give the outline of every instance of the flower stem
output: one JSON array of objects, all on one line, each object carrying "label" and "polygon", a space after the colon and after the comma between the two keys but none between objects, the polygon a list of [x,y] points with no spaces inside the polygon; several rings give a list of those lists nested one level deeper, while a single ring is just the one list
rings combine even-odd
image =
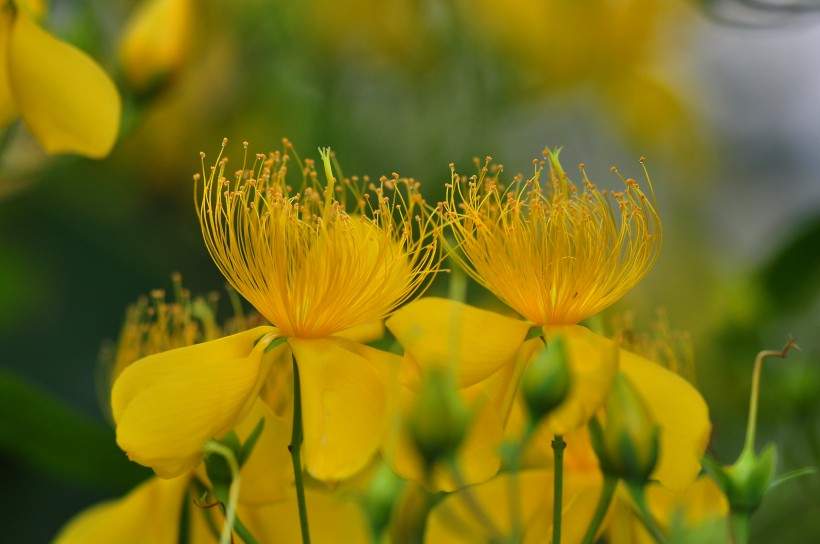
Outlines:
[{"label": "flower stem", "polygon": [[307,510],[305,496],[300,454],[303,437],[302,419],[301,398],[301,390],[298,366],[295,358],[292,359],[293,379],[293,418],[291,442],[288,448],[291,455],[297,496],[298,509],[302,541],[303,544],[310,544],[310,539]]},{"label": "flower stem", "polygon": [[648,507],[643,486],[636,484],[629,484],[628,486],[630,493],[637,508],[637,514],[643,525],[654,541],[658,544],[666,544],[666,538],[651,513]]},{"label": "flower stem", "polygon": [[561,435],[555,434],[551,443],[554,454],[553,507],[553,533],[552,544],[560,544],[561,540],[562,509],[563,487],[563,454],[566,444]]},{"label": "flower stem", "polygon": [[749,516],[746,514],[738,512],[731,512],[729,520],[731,542],[734,544],[747,544],[749,537]]},{"label": "flower stem", "polygon": [[796,348],[796,342],[790,338],[781,350],[766,350],[759,352],[756,357],[753,370],[748,419],[744,449],[754,452],[754,446],[758,404],[760,377],[764,360],[771,357],[785,358],[792,348]]},{"label": "flower stem", "polygon": [[606,477],[599,498],[593,517],[589,524],[583,539],[582,544],[593,544],[596,536],[607,513],[617,486],[618,478]]}]

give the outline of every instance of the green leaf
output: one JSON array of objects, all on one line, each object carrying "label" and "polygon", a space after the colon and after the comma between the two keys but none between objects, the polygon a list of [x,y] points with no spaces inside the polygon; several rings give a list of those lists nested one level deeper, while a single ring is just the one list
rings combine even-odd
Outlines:
[{"label": "green leaf", "polygon": [[774,479],[768,488],[770,490],[778,486],[791,480],[806,476],[817,474],[817,467],[803,467],[803,468],[792,470]]},{"label": "green leaf", "polygon": [[0,420],[0,451],[34,470],[45,473],[69,483],[120,492],[129,489],[150,475],[149,470],[130,462],[116,444],[113,430],[103,424],[85,416],[48,394],[26,383],[9,371],[0,369],[0,413],[5,414]]}]

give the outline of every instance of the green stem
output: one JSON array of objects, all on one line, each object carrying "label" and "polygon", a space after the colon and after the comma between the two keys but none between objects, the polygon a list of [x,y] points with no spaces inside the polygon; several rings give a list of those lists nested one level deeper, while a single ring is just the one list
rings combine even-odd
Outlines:
[{"label": "green stem", "polygon": [[729,522],[731,541],[734,544],[747,544],[749,537],[749,516],[746,514],[738,512],[730,512]]},{"label": "green stem", "polygon": [[608,511],[618,483],[618,478],[606,477],[604,483],[593,517],[588,526],[587,530],[583,539],[582,544],[593,544],[595,538]]},{"label": "green stem", "polygon": [[300,454],[303,437],[302,419],[301,396],[301,390],[298,366],[294,357],[292,361],[293,383],[293,419],[291,443],[288,447],[291,457],[293,468],[297,497],[298,509],[302,541],[303,544],[310,544],[310,539],[307,510],[305,496]]},{"label": "green stem", "polygon": [[630,493],[637,508],[637,513],[643,525],[654,541],[658,544],[666,544],[666,538],[650,511],[647,504],[643,487],[638,484],[629,484],[628,486]]},{"label": "green stem", "polygon": [[791,349],[796,346],[794,339],[789,339],[783,349],[779,350],[765,350],[758,353],[755,360],[752,377],[752,384],[750,394],[750,400],[744,449],[754,452],[755,435],[758,405],[760,377],[763,363],[766,359],[772,357],[785,358]]},{"label": "green stem", "polygon": [[561,539],[563,484],[563,454],[566,444],[562,436],[555,434],[551,444],[554,454],[553,507],[553,533],[552,544],[560,544]]}]

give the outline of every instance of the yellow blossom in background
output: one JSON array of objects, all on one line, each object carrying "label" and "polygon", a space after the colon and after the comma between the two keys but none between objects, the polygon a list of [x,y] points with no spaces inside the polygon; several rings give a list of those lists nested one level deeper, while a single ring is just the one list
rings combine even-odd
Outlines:
[{"label": "yellow blossom in background", "polygon": [[41,28],[35,19],[38,9],[31,9],[28,3],[6,2],[0,14],[0,57],[3,61],[0,67],[0,123],[6,125],[19,116],[46,151],[51,154],[74,153],[100,159],[108,154],[116,140],[119,128],[121,106],[119,94],[109,77],[89,56],[75,47],[56,38]]},{"label": "yellow blossom in background", "polygon": [[[204,442],[231,429],[260,395],[279,413],[289,411],[289,388],[284,395],[274,394],[293,378],[292,369],[298,369],[302,395],[305,469],[320,480],[340,480],[362,469],[379,447],[386,424],[387,383],[399,370],[401,358],[358,343],[382,328],[371,326],[426,286],[439,266],[433,227],[416,181],[395,176],[374,181],[367,178],[335,178],[330,151],[322,151],[325,179],[322,183],[312,161],[301,161],[286,141],[285,150],[257,156],[251,164],[244,159],[232,180],[225,177],[228,160],[220,157],[196,179],[195,199],[206,248],[231,285],[274,326],[262,326],[224,338],[147,357],[125,369],[113,386],[112,403],[118,442],[130,457],[167,478],[181,474],[200,462]],[[288,181],[288,171],[295,170],[302,182]]]},{"label": "yellow blossom in background", "polygon": [[146,0],[137,6],[133,14],[125,26],[119,47],[119,57],[125,76],[132,87],[139,92],[146,91],[179,69],[185,61],[189,51],[192,31],[193,6],[191,0]]}]

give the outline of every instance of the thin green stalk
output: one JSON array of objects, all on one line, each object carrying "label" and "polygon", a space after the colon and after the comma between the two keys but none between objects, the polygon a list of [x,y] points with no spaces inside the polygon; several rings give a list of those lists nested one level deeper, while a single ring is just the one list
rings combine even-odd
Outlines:
[{"label": "thin green stalk", "polygon": [[647,531],[657,544],[666,544],[667,541],[665,536],[649,510],[646,500],[644,490],[642,486],[635,484],[630,484],[628,487],[636,507],[638,516]]},{"label": "thin green stalk", "polygon": [[205,453],[216,453],[224,458],[231,472],[231,483],[229,487],[227,504],[225,504],[225,518],[219,542],[222,544],[228,544],[232,541],[232,536],[235,520],[240,488],[239,465],[232,450],[226,446],[215,441],[210,441],[205,444],[204,449]]},{"label": "thin green stalk", "polygon": [[310,538],[307,509],[305,495],[300,453],[303,440],[301,390],[298,366],[294,357],[292,361],[293,383],[293,419],[291,443],[288,448],[291,455],[297,495],[298,510],[302,540],[302,544],[310,544]]},{"label": "thin green stalk", "polygon": [[752,378],[752,385],[750,395],[749,411],[744,449],[754,452],[754,448],[758,403],[760,378],[763,362],[768,358],[772,357],[785,358],[791,349],[796,348],[796,344],[793,339],[789,339],[783,349],[779,350],[765,350],[758,353],[755,360]]},{"label": "thin green stalk", "polygon": [[747,544],[749,540],[749,518],[748,514],[736,512],[730,512],[729,523],[731,540],[733,544]]},{"label": "thin green stalk", "polygon": [[593,517],[588,526],[587,530],[583,539],[582,544],[593,544],[596,536],[607,513],[616,489],[618,481],[617,478],[606,477],[604,483]]},{"label": "thin green stalk", "polygon": [[553,536],[552,540],[553,544],[560,544],[561,540],[563,485],[563,454],[566,444],[562,436],[555,434],[551,444],[554,454],[553,507]]}]

